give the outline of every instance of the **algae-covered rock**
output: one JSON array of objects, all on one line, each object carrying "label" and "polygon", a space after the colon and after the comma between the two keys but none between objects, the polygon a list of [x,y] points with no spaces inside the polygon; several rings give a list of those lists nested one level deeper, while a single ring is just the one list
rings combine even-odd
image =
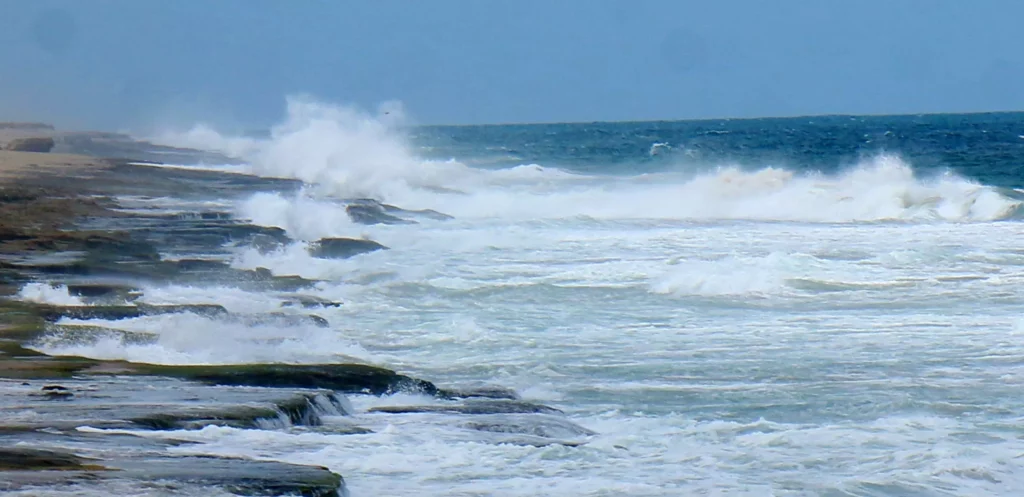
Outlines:
[{"label": "algae-covered rock", "polygon": [[72,357],[66,358],[38,355],[40,356],[8,357],[0,356],[0,378],[11,379],[55,379],[68,378],[101,364],[102,362],[84,358]]},{"label": "algae-covered rock", "polygon": [[126,345],[145,345],[159,342],[159,334],[129,331],[90,325],[50,325],[46,327],[46,334],[40,339],[50,345],[63,344],[93,344],[103,340],[116,340]]}]

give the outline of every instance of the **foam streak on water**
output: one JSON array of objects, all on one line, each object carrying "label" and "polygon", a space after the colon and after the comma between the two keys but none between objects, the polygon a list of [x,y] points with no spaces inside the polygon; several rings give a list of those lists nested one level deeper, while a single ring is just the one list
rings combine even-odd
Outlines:
[{"label": "foam streak on water", "polygon": [[[266,141],[231,142],[259,174],[300,178],[311,184],[297,194],[258,194],[233,206],[238,217],[286,229],[298,242],[272,253],[240,248],[232,264],[324,280],[311,293],[346,305],[317,312],[332,322],[332,329],[237,327],[190,315],[137,319],[120,326],[161,335],[159,343],[144,346],[76,345],[72,353],[160,362],[259,361],[313,362],[345,356],[381,363],[440,383],[489,382],[517,388],[526,399],[554,405],[597,434],[584,447],[538,447],[491,443],[470,435],[454,416],[370,414],[365,410],[381,403],[410,404],[428,399],[355,398],[356,421],[377,431],[368,435],[335,435],[329,430],[293,433],[216,428],[164,435],[201,442],[174,451],[264,457],[330,466],[344,475],[354,495],[1015,495],[1024,485],[1021,388],[1024,359],[1024,231],[1015,216],[1019,203],[992,186],[944,170],[915,168],[915,158],[877,151],[829,172],[764,163],[710,164],[638,173],[601,174],[543,164],[482,171],[448,160],[421,160],[396,123],[364,113],[293,100],[288,119]],[[454,215],[454,220],[395,226],[358,226],[346,217],[342,198],[367,195],[408,208],[431,208]],[[145,291],[150,303],[218,302],[239,313],[277,309],[280,296],[171,286]],[[304,244],[325,236],[368,236],[392,248],[342,261],[313,259]],[[642,156],[671,154],[686,137],[659,138],[659,154],[648,154],[652,142],[636,147]],[[32,288],[26,298],[59,299],[48,289]]]}]

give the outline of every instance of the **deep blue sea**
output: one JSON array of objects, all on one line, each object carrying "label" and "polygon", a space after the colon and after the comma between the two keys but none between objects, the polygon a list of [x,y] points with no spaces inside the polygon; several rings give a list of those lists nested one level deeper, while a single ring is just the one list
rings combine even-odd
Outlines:
[{"label": "deep blue sea", "polygon": [[[1015,496],[1024,494],[1024,231],[1019,212],[1024,176],[1024,114],[826,117],[668,122],[409,127],[389,118],[302,100],[292,103],[288,118],[263,138],[227,137],[203,126],[163,141],[224,151],[246,164],[190,166],[304,180],[302,190],[206,201],[260,225],[282,227],[298,242],[275,253],[238,249],[231,264],[324,280],[315,292],[346,305],[325,312],[333,328],[230,328],[190,314],[137,318],[126,328],[161,334],[158,344],[61,345],[59,352],[164,363],[369,361],[444,384],[489,384],[516,388],[525,399],[562,409],[574,426],[555,420],[531,433],[540,439],[573,440],[584,445],[501,443],[465,427],[465,419],[452,414],[367,414],[372,406],[439,402],[409,395],[352,398],[356,422],[375,431],[367,435],[249,430],[214,427],[177,435],[199,443],[172,450],[258,457],[324,465],[344,475],[353,495],[481,496],[485,495],[644,496]],[[228,288],[166,287],[147,289],[144,298],[153,303],[211,302],[242,313],[280,309],[280,297]],[[408,209],[432,209],[455,216],[453,220],[371,226],[355,225],[345,214],[346,199],[371,197]],[[370,237],[392,249],[338,261],[311,258],[303,244],[327,236]],[[186,207],[172,199],[124,199],[173,211]],[[58,290],[36,289],[35,299],[67,299]]]}]

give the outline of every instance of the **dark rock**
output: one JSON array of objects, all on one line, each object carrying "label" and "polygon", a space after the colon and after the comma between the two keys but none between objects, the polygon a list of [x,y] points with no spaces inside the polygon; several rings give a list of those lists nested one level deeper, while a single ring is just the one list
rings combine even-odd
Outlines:
[{"label": "dark rock", "polygon": [[53,138],[49,137],[33,137],[31,138],[21,138],[12,140],[8,142],[5,148],[10,151],[49,153],[55,147],[55,142]]},{"label": "dark rock", "polygon": [[221,487],[241,495],[298,495],[304,497],[336,497],[348,495],[343,478],[324,467],[296,465],[269,461],[259,461],[210,457],[176,457],[162,460],[140,462],[130,461],[118,462],[114,467],[120,470],[117,477],[133,477],[143,481],[171,481]]},{"label": "dark rock", "polygon": [[464,414],[492,414],[529,413],[560,414],[560,410],[547,406],[525,402],[504,400],[481,400],[477,401],[471,401],[461,404],[414,406],[383,406],[370,408],[369,412],[396,414],[417,413],[441,413]]},{"label": "dark rock", "polygon": [[328,300],[319,297],[306,295],[289,295],[284,298],[281,303],[281,307],[301,307],[309,309],[310,308],[334,308],[341,307],[342,303]]},{"label": "dark rock", "polygon": [[432,383],[402,375],[390,370],[369,365],[353,364],[290,365],[286,364],[256,364],[216,366],[176,366],[132,364],[132,368],[139,373],[179,378],[219,385],[328,389],[344,393],[364,393],[376,395],[389,394],[402,391],[436,395],[437,389]]},{"label": "dark rock", "polygon": [[398,217],[387,213],[381,204],[353,204],[346,207],[346,212],[353,222],[366,225],[383,224],[416,224],[415,221],[404,219]]},{"label": "dark rock", "polygon": [[[323,416],[344,416],[351,413],[346,398],[332,392],[303,390],[292,391],[275,388],[247,388],[213,387],[195,384],[187,385],[177,379],[140,376],[132,378],[114,371],[115,377],[95,376],[86,380],[68,379],[59,386],[67,389],[45,391],[41,394],[33,392],[26,396],[6,394],[0,398],[0,421],[0,436],[4,426],[33,426],[37,429],[53,428],[63,430],[85,425],[100,428],[168,430],[197,429],[212,425],[246,428],[275,429],[297,426],[320,426]],[[46,395],[51,392],[68,392],[73,388],[76,393],[73,408],[52,405]],[[33,412],[32,418],[19,417],[20,412]]]},{"label": "dark rock", "polygon": [[[323,467],[244,459],[196,456],[170,457],[161,455],[132,458],[118,457],[102,461],[105,466],[72,465],[85,459],[70,454],[30,449],[0,449],[0,460],[16,459],[16,453],[6,458],[2,453],[13,450],[30,452],[32,462],[46,463],[55,462],[52,468],[35,466],[10,468],[15,471],[0,476],[0,492],[35,490],[45,487],[71,488],[73,492],[94,495],[109,494],[111,489],[103,484],[108,480],[137,482],[138,487],[159,495],[178,495],[184,487],[189,495],[204,495],[210,493],[209,487],[217,487],[234,495],[269,496],[337,497],[349,495],[342,477]],[[58,469],[62,471],[25,471],[30,470]],[[51,461],[51,457],[62,458]]]},{"label": "dark rock", "polygon": [[342,238],[325,238],[311,244],[309,250],[310,254],[314,257],[326,259],[343,259],[352,257],[356,255],[387,249],[388,248],[379,243],[371,240]]},{"label": "dark rock", "polygon": [[230,316],[230,320],[239,322],[249,326],[265,326],[270,325],[284,327],[312,325],[321,328],[327,328],[331,325],[325,318],[315,315],[301,315],[287,314],[279,312],[251,315],[236,315]]},{"label": "dark rock", "polygon": [[51,400],[67,400],[75,395],[66,387],[59,385],[46,385],[41,388],[41,395]]},{"label": "dark rock", "polygon": [[481,386],[478,387],[444,388],[439,390],[439,397],[454,399],[477,398],[499,399],[512,400],[518,400],[521,398],[515,390],[497,386]]},{"label": "dark rock", "polygon": [[[353,221],[365,224],[410,224],[416,222],[410,218],[422,218],[443,221],[453,219],[452,216],[431,209],[419,210],[413,210],[403,209],[393,205],[387,204],[371,199],[356,199],[351,201],[346,209]],[[365,219],[370,221],[381,220],[377,222],[364,222],[351,214],[350,208],[356,207],[357,215],[369,215]],[[382,222],[389,219],[398,219],[401,223],[394,223]]]},{"label": "dark rock", "polygon": [[27,448],[0,447],[0,471],[35,471],[58,470],[99,470],[106,469],[101,466],[90,464],[91,461],[68,452]]},{"label": "dark rock", "polygon": [[66,285],[69,295],[85,298],[97,299],[98,298],[116,298],[128,300],[132,300],[138,297],[141,292],[139,288],[127,285],[94,283],[86,283],[72,284],[70,283]]},{"label": "dark rock", "polygon": [[[185,410],[166,412],[156,412],[128,419],[128,421],[143,428],[154,430],[190,430],[199,429],[209,426],[225,426],[237,428],[261,428],[261,421],[278,419],[280,413],[272,407],[244,406],[236,406],[227,408]],[[307,423],[312,426],[320,424],[319,417],[315,417],[315,422]]]},{"label": "dark rock", "polygon": [[524,415],[515,414],[511,415],[480,416],[467,423],[463,426],[473,430],[497,433],[519,434],[558,439],[594,436],[596,433],[559,416],[540,415],[536,414]]},{"label": "dark rock", "polygon": [[38,314],[48,321],[56,321],[63,317],[86,320],[91,319],[118,320],[153,315],[190,312],[196,314],[209,317],[214,317],[227,315],[227,310],[220,305],[206,304],[184,304],[180,305],[136,305],[114,306],[60,306],[42,305],[38,306]]},{"label": "dark rock", "polygon": [[181,259],[173,262],[179,271],[190,272],[214,272],[230,270],[231,268],[228,263],[220,260],[198,259]]},{"label": "dark rock", "polygon": [[313,323],[318,327],[323,328],[327,328],[331,326],[328,320],[320,316],[310,314],[304,317],[309,320]]}]

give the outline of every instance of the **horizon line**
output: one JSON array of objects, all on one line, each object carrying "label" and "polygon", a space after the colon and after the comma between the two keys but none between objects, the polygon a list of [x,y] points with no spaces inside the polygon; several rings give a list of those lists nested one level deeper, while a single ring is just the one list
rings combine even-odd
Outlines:
[{"label": "horizon line", "polygon": [[413,127],[453,127],[553,125],[609,124],[665,123],[686,122],[725,121],[742,121],[780,119],[828,118],[841,117],[910,117],[921,116],[958,115],[968,116],[975,115],[1006,114],[1015,114],[1024,113],[1024,109],[1016,110],[960,111],[937,111],[894,113],[837,113],[774,115],[743,117],[713,117],[679,118],[637,119],[625,119],[578,121],[533,121],[478,123],[463,123],[445,124],[441,123],[423,124],[414,124]]}]

